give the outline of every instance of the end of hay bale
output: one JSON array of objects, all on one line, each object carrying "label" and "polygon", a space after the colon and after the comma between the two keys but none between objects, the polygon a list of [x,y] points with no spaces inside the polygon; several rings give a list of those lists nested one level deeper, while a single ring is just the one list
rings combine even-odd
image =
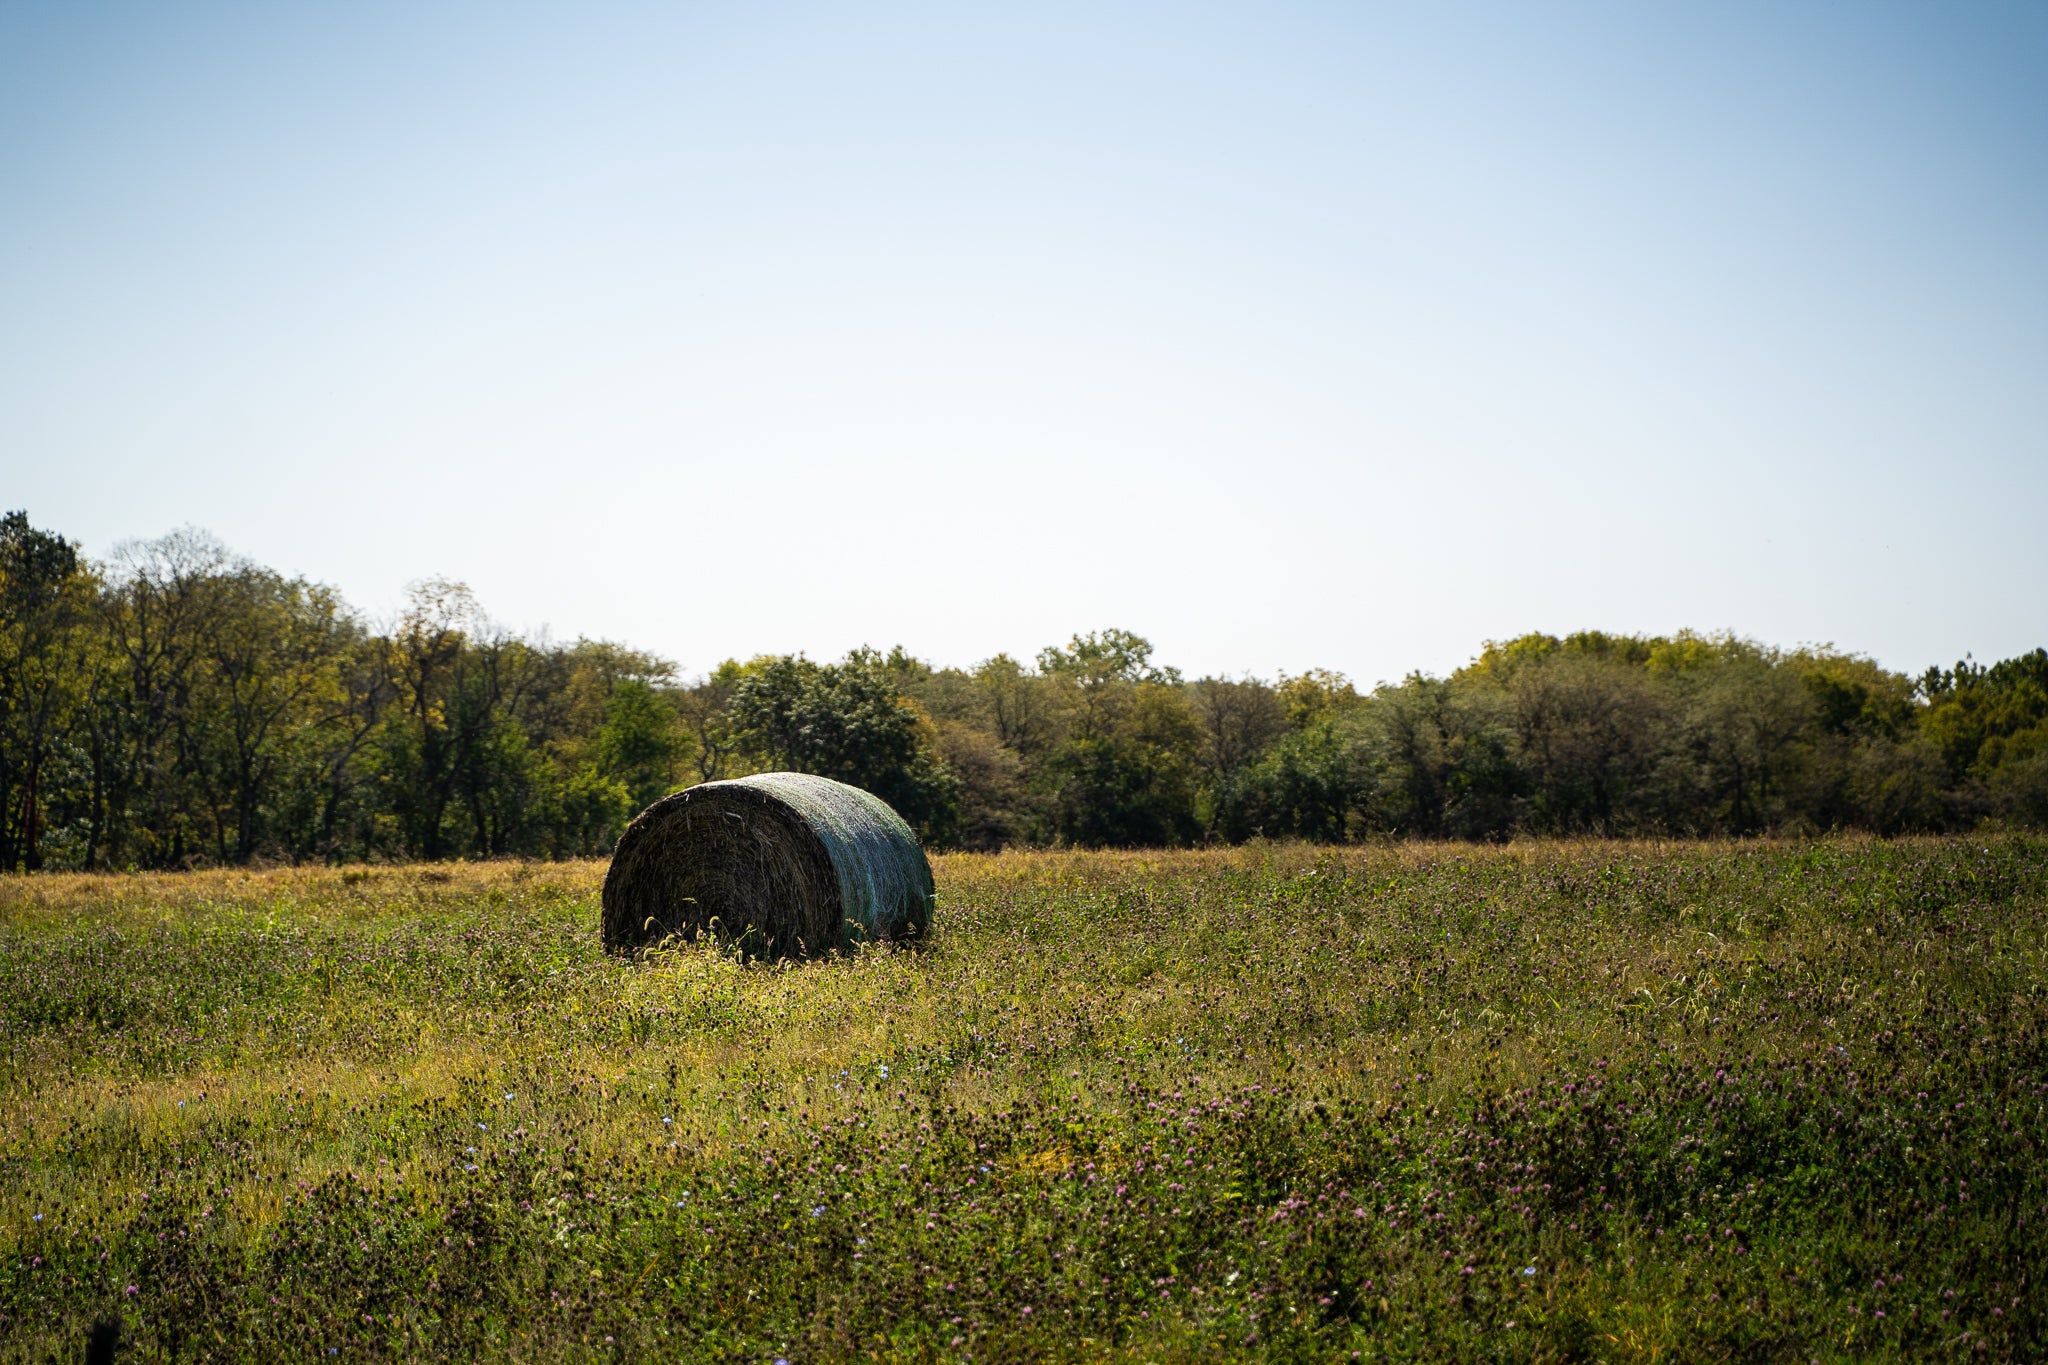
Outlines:
[{"label": "end of hay bale", "polygon": [[638,815],[620,838],[603,888],[603,936],[607,948],[622,952],[675,937],[690,941],[709,932],[759,955],[810,954],[861,941],[913,939],[928,930],[935,897],[930,867],[911,829],[885,802],[858,787],[805,773],[771,773],[695,786],[657,802]]}]

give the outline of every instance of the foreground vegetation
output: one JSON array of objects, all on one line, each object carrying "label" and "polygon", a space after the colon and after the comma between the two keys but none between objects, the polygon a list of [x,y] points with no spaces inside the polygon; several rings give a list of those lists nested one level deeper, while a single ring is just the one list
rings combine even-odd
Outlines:
[{"label": "foreground vegetation", "polygon": [[1830,646],[1783,650],[1727,634],[1527,636],[1487,646],[1463,669],[1360,690],[1339,674],[1186,679],[1130,631],[1091,631],[1022,661],[1001,654],[964,669],[863,649],[834,664],[786,655],[727,661],[688,681],[671,662],[612,642],[521,637],[492,624],[460,583],[421,581],[399,621],[371,624],[329,587],[275,574],[194,531],[121,547],[103,564],[14,511],[0,517],[0,872],[592,854],[607,852],[634,813],[679,786],[758,771],[797,770],[851,782],[888,800],[931,846],[988,850],[1022,846],[1159,847],[1286,837],[1328,842],[1396,837],[1498,839],[1516,835],[1728,835],[2048,828],[2048,650],[1906,676]]},{"label": "foreground vegetation", "polygon": [[937,860],[942,916],[929,946],[805,964],[741,962],[706,949],[616,961],[596,947],[598,863],[34,878],[0,883],[0,1350],[13,1359],[73,1358],[92,1323],[112,1317],[150,1358],[1031,1359],[2040,1359],[2048,1350],[2044,1311],[2048,842],[2014,836],[1969,841],[1250,848],[1164,854],[958,855]]}]

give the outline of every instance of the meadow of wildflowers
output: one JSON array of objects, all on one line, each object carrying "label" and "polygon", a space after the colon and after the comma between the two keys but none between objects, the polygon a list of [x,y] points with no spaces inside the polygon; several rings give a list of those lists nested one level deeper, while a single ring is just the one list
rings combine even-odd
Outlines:
[{"label": "meadow of wildflowers", "polygon": [[2048,840],[2005,838],[1664,845],[1597,843],[940,857],[938,928],[927,946],[810,963],[744,962],[707,947],[622,961],[597,944],[598,862],[13,880],[0,890],[0,1355],[75,1360],[93,1323],[116,1317],[137,1359],[454,1357],[789,1360],[2038,1359],[2048,1354],[2048,1190],[2040,1155],[2048,1130]]}]

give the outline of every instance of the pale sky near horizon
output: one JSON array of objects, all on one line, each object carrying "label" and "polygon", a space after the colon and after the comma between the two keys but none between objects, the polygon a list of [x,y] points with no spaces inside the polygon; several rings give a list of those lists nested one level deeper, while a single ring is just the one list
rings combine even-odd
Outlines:
[{"label": "pale sky near horizon", "polygon": [[257,561],[336,584],[366,613],[391,614],[411,578],[461,578],[510,627],[622,639],[700,671],[729,656],[898,644],[942,664],[1019,654],[1104,625],[1138,630],[1188,674],[1338,668],[1365,682],[1457,667],[1486,640],[1528,631],[1730,629],[1779,645],[1830,642],[1909,671],[2048,643],[2048,5],[1931,4],[129,5],[0,1],[0,502],[104,555],[118,542],[196,524]]}]

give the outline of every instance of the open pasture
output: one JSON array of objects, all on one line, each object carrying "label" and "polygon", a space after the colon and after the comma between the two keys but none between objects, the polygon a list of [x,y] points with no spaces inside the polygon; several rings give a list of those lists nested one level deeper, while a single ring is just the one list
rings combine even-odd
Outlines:
[{"label": "open pasture", "polygon": [[2039,1359],[2046,1353],[2048,842],[2008,838],[1665,845],[1585,843],[939,857],[937,929],[927,946],[806,964],[743,962],[705,946],[622,961],[598,947],[599,862],[18,878],[0,882],[0,1344],[8,1359],[75,1359],[93,1321],[117,1315],[139,1358],[1044,1359]]}]

